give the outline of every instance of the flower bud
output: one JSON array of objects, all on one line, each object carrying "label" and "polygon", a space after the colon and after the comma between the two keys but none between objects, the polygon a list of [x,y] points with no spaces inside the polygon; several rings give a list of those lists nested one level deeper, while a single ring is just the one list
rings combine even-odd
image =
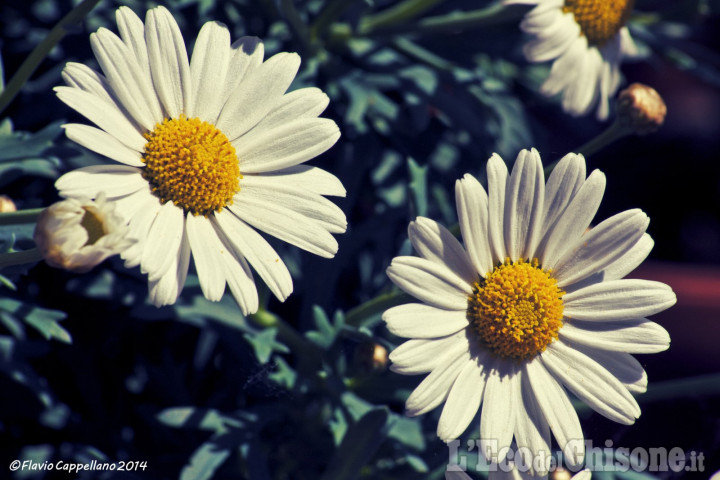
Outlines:
[{"label": "flower bud", "polygon": [[657,91],[646,85],[638,83],[633,83],[621,92],[618,96],[616,105],[618,121],[625,125],[633,132],[639,135],[644,135],[658,130],[663,123],[667,112],[667,108],[662,98]]},{"label": "flower bud", "polygon": [[0,213],[16,212],[17,210],[16,206],[11,198],[6,195],[0,195]]},{"label": "flower bud", "polygon": [[34,233],[34,239],[43,257],[49,265],[79,273],[85,273],[110,256],[122,252],[135,242],[127,237],[127,223],[116,213],[114,204],[105,200],[105,195],[101,192],[94,201],[86,198],[77,199],[71,198],[53,204],[40,214]]}]

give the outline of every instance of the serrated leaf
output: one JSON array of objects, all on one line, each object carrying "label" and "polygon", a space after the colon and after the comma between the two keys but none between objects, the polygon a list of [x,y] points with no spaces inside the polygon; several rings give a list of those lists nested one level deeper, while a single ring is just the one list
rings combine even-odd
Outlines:
[{"label": "serrated leaf", "polygon": [[0,308],[6,315],[14,318],[23,320],[26,324],[30,325],[48,340],[52,339],[56,339],[64,343],[73,343],[70,334],[57,323],[66,318],[66,314],[60,311],[41,308],[31,304],[8,298],[2,298],[0,301]]},{"label": "serrated leaf", "polygon": [[277,369],[268,375],[268,378],[283,386],[288,390],[292,390],[295,386],[297,378],[297,372],[289,366],[285,360],[280,357],[276,357],[274,361]]},{"label": "serrated leaf", "polygon": [[194,407],[172,407],[159,412],[156,416],[157,420],[165,425],[176,428],[204,430],[208,431],[212,431],[218,434],[226,433],[231,428],[238,428],[242,427],[244,423],[239,419],[220,413],[213,409],[201,409]]},{"label": "serrated leaf", "polygon": [[208,441],[200,446],[190,457],[190,463],[183,468],[180,475],[180,480],[207,480],[213,477],[215,472],[227,459],[230,454],[230,448],[220,448],[214,441]]},{"label": "serrated leaf", "polygon": [[262,365],[268,362],[273,352],[289,353],[289,349],[283,344],[276,341],[277,328],[271,327],[256,333],[247,333],[242,336],[250,343],[258,360]]}]

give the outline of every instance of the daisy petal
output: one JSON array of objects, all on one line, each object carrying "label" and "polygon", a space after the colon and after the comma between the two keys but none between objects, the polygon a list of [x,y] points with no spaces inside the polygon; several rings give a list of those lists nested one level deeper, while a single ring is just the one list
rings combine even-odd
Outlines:
[{"label": "daisy petal", "polygon": [[571,466],[578,465],[583,461],[584,455],[583,434],[577,414],[569,399],[567,394],[554,378],[550,375],[538,357],[536,359],[526,364],[527,377],[538,405],[564,454],[566,460]]},{"label": "daisy petal", "polygon": [[631,353],[655,353],[666,350],[670,344],[670,338],[668,332],[662,327],[656,323],[644,318],[639,318],[618,322],[566,322],[559,332],[560,339],[594,348],[611,351]]},{"label": "daisy petal", "polygon": [[623,352],[616,352],[598,349],[563,340],[572,348],[581,352],[594,360],[606,369],[621,382],[631,393],[643,393],[647,390],[648,378],[646,373],[639,361],[634,358],[631,354]]},{"label": "daisy petal", "polygon": [[[239,39],[231,44],[230,50],[230,59],[226,76],[226,81],[221,91],[221,110],[230,96],[238,89],[242,82],[247,78],[263,63],[264,53],[264,46],[258,37],[246,36]],[[219,111],[214,114],[213,124],[217,124],[217,118],[221,112]]]},{"label": "daisy petal", "polygon": [[489,241],[493,255],[493,263],[504,261],[507,256],[503,234],[505,194],[508,172],[507,167],[504,162],[497,154],[493,154],[487,164],[488,190],[488,227]]},{"label": "daisy petal", "polygon": [[552,342],[540,357],[543,363],[550,372],[580,399],[600,414],[616,422],[628,425],[633,424],[635,420],[640,414],[640,408],[633,397],[620,381],[598,363],[585,355],[565,345],[561,342]]},{"label": "daisy petal", "polygon": [[417,257],[395,257],[387,271],[389,278],[402,290],[430,305],[442,309],[466,311],[468,302],[468,297],[472,292],[472,287],[447,268]]},{"label": "daisy petal", "polygon": [[443,402],[447,398],[450,388],[464,367],[470,360],[466,350],[457,355],[443,358],[443,362],[428,375],[409,396],[406,402],[406,414],[409,416],[415,416],[423,414],[435,408]]},{"label": "daisy petal", "polygon": [[483,397],[484,406],[481,413],[480,426],[480,450],[487,460],[500,463],[504,461],[504,456],[510,447],[513,437],[518,405],[514,403],[519,397],[520,377],[511,365],[498,368],[502,363],[496,361],[493,368],[489,371]]},{"label": "daisy petal", "polygon": [[193,104],[188,106],[186,113],[188,117],[197,117],[206,122],[215,123],[218,114],[225,100],[222,95],[223,90],[214,86],[224,84],[229,66],[231,52],[230,47],[230,34],[226,26],[218,22],[208,22],[203,25],[199,33],[194,47],[190,64],[190,71],[192,76],[194,89]]},{"label": "daisy petal", "polygon": [[445,227],[434,221],[424,217],[417,217],[416,221],[410,223],[408,230],[409,238],[415,251],[422,257],[437,264],[446,266],[471,285],[478,280],[478,276],[467,254],[458,240]]},{"label": "daisy petal", "polygon": [[472,359],[466,363],[451,388],[444,406],[438,423],[437,434],[440,439],[447,442],[458,438],[467,428],[476,415],[482,401],[488,374],[485,370],[483,365],[488,359],[485,353],[482,358]]},{"label": "daisy petal", "polygon": [[294,166],[320,155],[334,145],[340,137],[340,132],[334,121],[324,118],[314,118],[310,119],[300,119],[288,122],[272,130],[254,130],[233,143],[240,162],[240,168],[243,173],[253,174],[269,172]]},{"label": "daisy petal", "polygon": [[483,277],[492,270],[493,264],[491,251],[488,244],[488,196],[481,184],[471,175],[465,174],[462,179],[456,181],[455,190],[455,196],[460,228],[462,237],[477,274]]},{"label": "daisy petal", "polygon": [[566,254],[558,260],[553,274],[558,280],[558,284],[561,288],[583,279],[591,274],[600,271],[620,258],[636,244],[649,225],[649,219],[645,213],[638,209],[623,212],[607,219],[582,236],[578,244],[569,248]]},{"label": "daisy petal", "polygon": [[240,257],[237,261],[227,262],[223,263],[224,274],[232,294],[243,314],[246,315],[257,312],[259,305],[259,300],[257,290],[249,267],[244,258]]},{"label": "daisy petal", "polygon": [[557,261],[565,252],[569,244],[574,244],[585,231],[590,224],[598,209],[605,189],[606,180],[604,174],[598,170],[594,170],[572,199],[555,225],[547,234],[544,251],[538,251],[538,258],[545,269],[553,269]]},{"label": "daisy petal", "polygon": [[453,334],[467,327],[468,323],[465,312],[454,310],[444,310],[423,304],[412,303],[401,305],[391,308],[384,312],[382,318],[386,323],[389,331],[395,335],[410,338],[434,338]]},{"label": "daisy petal", "polygon": [[91,126],[80,124],[66,124],[62,126],[68,138],[82,146],[99,154],[126,165],[134,167],[144,167],[145,163],[141,160],[142,156],[140,153],[127,147],[114,137],[104,131]]},{"label": "daisy petal", "polygon": [[172,258],[171,266],[162,277],[156,280],[149,281],[149,297],[152,303],[158,307],[175,303],[181,291],[186,279],[189,265],[190,255],[190,246],[186,235],[183,232],[178,254]]},{"label": "daisy petal", "polygon": [[567,318],[580,320],[603,321],[614,321],[632,319],[652,315],[668,308],[676,303],[676,296],[670,287],[662,283],[653,281],[636,279],[619,279],[591,285],[563,296],[564,314]]},{"label": "daisy petal", "polygon": [[146,78],[150,80],[149,60],[147,50],[147,44],[145,40],[145,36],[144,25],[142,21],[129,7],[121,6],[116,12],[116,20],[120,37],[133,54],[138,64],[145,74]]},{"label": "daisy petal", "polygon": [[346,197],[346,191],[343,185],[336,176],[320,168],[307,165],[297,165],[287,168],[265,173],[262,176],[274,178],[288,185],[296,187],[303,188],[320,195]]},{"label": "daisy petal", "polygon": [[517,401],[527,415],[517,415],[515,429],[515,438],[519,453],[527,466],[531,465],[535,469],[534,474],[542,476],[547,474],[546,461],[534,462],[537,458],[547,459],[552,453],[550,446],[550,428],[536,400],[527,377],[528,373],[524,367],[521,372],[521,384],[520,395]]},{"label": "daisy petal", "polygon": [[65,174],[56,181],[55,186],[63,197],[78,197],[83,196],[93,198],[101,191],[105,192],[108,197],[122,196],[135,192],[147,186],[147,181],[143,179],[139,169],[123,165],[94,165],[74,170]]},{"label": "daisy petal", "polygon": [[141,260],[141,272],[147,273],[150,281],[157,280],[167,272],[173,261],[177,259],[180,246],[185,230],[185,222],[183,210],[175,206],[172,202],[168,200],[160,209],[149,230]]},{"label": "daisy petal", "polygon": [[184,41],[178,26],[171,14],[166,8],[160,6],[148,11],[145,24],[145,35],[147,43],[152,78],[157,94],[168,117],[177,119],[181,113],[185,113],[185,107],[193,105],[193,82]]},{"label": "daisy petal", "polygon": [[111,88],[104,76],[96,72],[83,64],[68,62],[62,72],[62,77],[68,86],[73,87],[88,92],[114,106],[122,112],[122,107],[118,105]]},{"label": "daisy petal", "polygon": [[544,176],[542,165],[538,152],[534,149],[531,151],[523,150],[517,157],[512,173],[508,181],[505,203],[504,222],[504,230],[505,248],[508,255],[513,262],[521,258],[529,259],[534,252],[540,232],[545,191]]},{"label": "daisy petal", "polygon": [[[142,256],[149,230],[161,207],[160,202],[156,200],[151,202],[143,201],[143,208],[137,209],[134,215],[129,215],[121,211],[128,223],[129,232],[128,236],[138,241],[120,254],[125,261],[125,268],[132,268],[139,265],[142,259]],[[148,192],[147,196],[140,194],[141,200],[153,200]]]},{"label": "daisy petal", "polygon": [[320,89],[313,87],[309,87],[296,90],[287,94],[283,95],[276,105],[260,123],[254,129],[270,130],[280,126],[288,121],[303,118],[311,118],[318,117],[326,108],[329,103],[329,97]]},{"label": "daisy petal", "polygon": [[211,301],[218,301],[222,298],[225,288],[225,279],[223,275],[224,264],[230,262],[236,262],[227,251],[217,236],[210,220],[206,216],[189,214],[186,218],[186,231],[190,244],[201,288],[205,298]]},{"label": "daisy petal", "polygon": [[222,212],[214,216],[216,224],[224,234],[226,243],[232,246],[238,255],[246,258],[274,294],[281,302],[289,296],[293,289],[293,283],[289,271],[277,253],[266,240],[247,224],[230,213]]},{"label": "daisy petal", "polygon": [[[583,155],[569,153],[559,161],[549,176],[545,190],[546,194],[544,205],[543,236],[550,229],[551,229],[583,184],[586,177],[586,167]],[[545,250],[542,244],[538,248],[539,251]]]},{"label": "daisy petal", "polygon": [[448,336],[429,339],[413,339],[403,343],[390,353],[389,358],[392,363],[390,368],[393,372],[408,375],[415,375],[429,372],[438,367],[445,357],[459,355],[461,351],[469,351],[469,344],[465,332],[459,332]]},{"label": "daisy petal", "polygon": [[255,69],[252,75],[241,83],[242,87],[232,91],[218,118],[217,127],[232,141],[246,133],[268,114],[290,85],[300,67],[300,57],[295,53],[279,53],[274,56]]}]

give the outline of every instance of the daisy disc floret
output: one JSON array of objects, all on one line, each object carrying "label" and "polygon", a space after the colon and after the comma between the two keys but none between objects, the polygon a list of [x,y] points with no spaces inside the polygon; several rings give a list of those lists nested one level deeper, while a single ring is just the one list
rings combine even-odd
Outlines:
[{"label": "daisy disc floret", "polygon": [[669,347],[669,337],[664,328],[646,318],[673,305],[677,299],[668,285],[653,281],[623,278],[644,260],[654,243],[646,232],[650,219],[639,209],[624,211],[589,229],[605,190],[605,176],[596,170],[586,178],[585,161],[581,155],[569,154],[560,161],[546,182],[539,154],[534,150],[520,153],[510,174],[502,159],[495,154],[487,163],[488,191],[469,173],[456,183],[456,204],[464,247],[444,226],[421,216],[409,225],[409,239],[418,256],[396,256],[386,273],[397,286],[420,301],[391,308],[382,315],[391,333],[410,339],[391,352],[392,370],[402,374],[428,374],[406,401],[406,412],[414,417],[444,404],[436,432],[444,442],[459,438],[480,410],[480,448],[488,460],[502,462],[504,454],[514,441],[528,466],[533,458],[550,454],[551,432],[573,467],[583,460],[583,434],[570,398],[570,392],[608,419],[631,425],[641,412],[632,394],[646,390],[647,378],[642,366],[630,354],[659,352]]},{"label": "daisy disc floret", "polygon": [[585,115],[597,106],[596,117],[604,121],[609,115],[609,98],[614,95],[620,84],[619,66],[623,57],[636,55],[637,50],[626,25],[634,5],[634,0],[504,0],[505,4],[525,4],[536,6],[527,13],[520,26],[530,37],[523,50],[526,58],[532,62],[554,61],[549,74],[540,91],[547,96],[562,94],[562,108],[573,116]]},{"label": "daisy disc floret", "polygon": [[55,88],[59,99],[97,125],[65,124],[68,138],[116,163],[86,167],[67,173],[55,184],[64,197],[92,196],[97,190],[105,190],[109,201],[113,201],[137,244],[121,253],[127,267],[139,266],[148,276],[151,301],[158,306],[174,303],[183,288],[192,257],[205,298],[219,301],[228,285],[244,314],[257,311],[258,297],[251,266],[277,298],[284,300],[294,289],[288,269],[258,230],[315,254],[331,259],[339,246],[332,235],[346,231],[345,214],[324,196],[345,196],[345,190],[335,175],[303,163],[328,150],[339,138],[338,126],[331,119],[319,118],[330,100],[317,88],[302,88],[286,93],[301,64],[297,53],[279,53],[265,61],[263,44],[256,37],[244,37],[232,43],[226,25],[208,21],[199,32],[190,60],[177,23],[164,6],[149,10],[144,23],[126,6],[116,11],[119,36],[104,28],[91,35],[91,44],[102,73],[77,63],[68,63],[62,73],[67,86]]}]

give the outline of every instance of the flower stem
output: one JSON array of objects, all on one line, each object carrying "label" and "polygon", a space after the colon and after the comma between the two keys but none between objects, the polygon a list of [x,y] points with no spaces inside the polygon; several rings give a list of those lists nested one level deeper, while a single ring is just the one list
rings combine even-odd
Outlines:
[{"label": "flower stem", "polygon": [[394,306],[411,301],[412,297],[405,293],[399,290],[394,290],[387,293],[381,294],[374,298],[348,311],[345,318],[345,324],[353,326],[361,326],[365,321],[371,317],[381,313],[387,309]]},{"label": "flower stem", "polygon": [[358,0],[330,0],[322,10],[311,26],[310,31],[310,36],[311,40],[314,40],[327,30],[330,25]]},{"label": "flower stem", "polygon": [[43,258],[38,248],[32,248],[27,250],[0,254],[0,269],[7,267],[37,262]]},{"label": "flower stem", "polygon": [[362,19],[359,24],[359,30],[361,34],[365,35],[371,32],[384,29],[413,18],[419,15],[444,1],[445,0],[406,0],[377,14]]},{"label": "flower stem", "polygon": [[247,317],[256,325],[263,328],[277,328],[277,335],[281,342],[287,345],[295,355],[305,360],[314,360],[319,361],[320,357],[319,353],[309,341],[301,335],[290,325],[273,313],[261,307],[257,312]]},{"label": "flower stem", "polygon": [[22,210],[14,212],[8,212],[0,213],[0,226],[9,225],[13,225],[29,223],[33,223],[37,221],[37,218],[44,209],[45,208],[38,208],[34,209]]},{"label": "flower stem", "polygon": [[95,7],[99,0],[85,0],[79,4],[59,21],[48,34],[41,43],[37,45],[10,80],[5,88],[0,95],[0,113],[6,108],[20,91],[26,82],[49,52],[53,49],[68,32],[67,27],[80,22]]},{"label": "flower stem", "polygon": [[310,42],[310,33],[307,26],[295,7],[292,0],[281,0],[280,5],[280,10],[291,30],[298,40],[304,51],[312,53],[312,46]]}]

